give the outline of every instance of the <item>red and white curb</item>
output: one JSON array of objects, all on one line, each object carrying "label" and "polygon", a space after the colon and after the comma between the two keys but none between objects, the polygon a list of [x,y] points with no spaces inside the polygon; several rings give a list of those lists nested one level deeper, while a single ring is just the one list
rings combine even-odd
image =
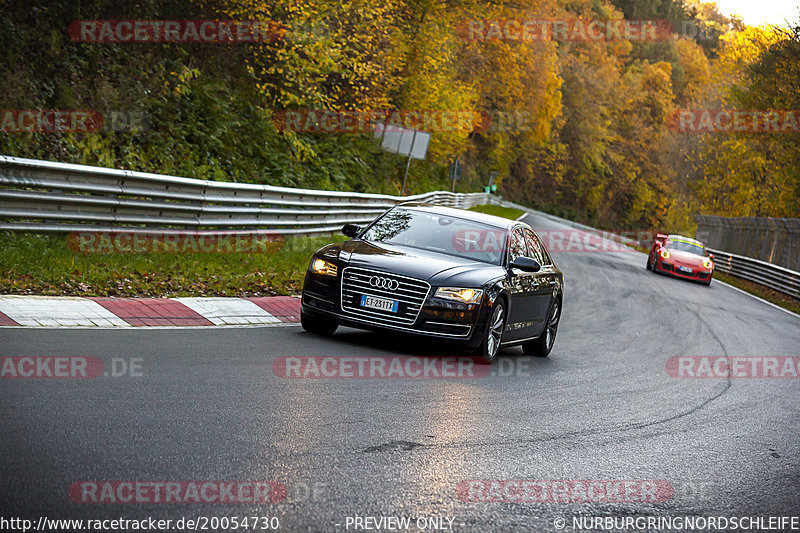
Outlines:
[{"label": "red and white curb", "polygon": [[105,328],[146,327],[215,326],[273,325],[299,322],[300,299],[287,296],[242,298],[199,297],[195,298],[101,298],[22,296],[6,295],[0,297],[0,326],[57,327],[101,327]]}]

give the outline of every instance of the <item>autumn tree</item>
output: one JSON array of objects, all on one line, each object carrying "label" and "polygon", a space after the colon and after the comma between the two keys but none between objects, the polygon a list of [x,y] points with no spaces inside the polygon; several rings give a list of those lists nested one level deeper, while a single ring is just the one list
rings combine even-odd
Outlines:
[{"label": "autumn tree", "polygon": [[[797,129],[771,132],[731,131],[695,134],[702,147],[694,163],[702,169],[701,175],[691,183],[702,212],[732,216],[798,216],[798,189],[800,161]],[[771,27],[759,27],[729,34],[724,39],[719,59],[714,62],[712,70],[713,93],[707,102],[711,108],[748,112],[793,111],[799,104],[797,95],[800,49],[796,30],[786,31]]]}]

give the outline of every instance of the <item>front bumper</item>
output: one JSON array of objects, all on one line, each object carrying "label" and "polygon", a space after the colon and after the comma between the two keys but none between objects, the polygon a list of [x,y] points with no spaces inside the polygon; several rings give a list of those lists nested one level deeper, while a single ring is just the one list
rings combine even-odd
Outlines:
[{"label": "front bumper", "polygon": [[391,317],[377,317],[355,311],[350,307],[343,307],[341,300],[341,284],[339,278],[327,278],[308,272],[304,282],[301,304],[302,312],[306,314],[333,318],[341,325],[361,329],[380,331],[384,330],[424,337],[430,337],[475,348],[481,343],[489,317],[490,305],[485,304],[488,296],[484,295],[481,303],[471,308],[431,297],[432,292],[428,295],[415,320],[409,323],[399,321],[393,322]]},{"label": "front bumper", "polygon": [[677,278],[706,283],[713,277],[713,270],[695,270],[691,273],[681,272],[677,266],[660,258],[656,262],[655,271],[661,273],[673,276]]}]

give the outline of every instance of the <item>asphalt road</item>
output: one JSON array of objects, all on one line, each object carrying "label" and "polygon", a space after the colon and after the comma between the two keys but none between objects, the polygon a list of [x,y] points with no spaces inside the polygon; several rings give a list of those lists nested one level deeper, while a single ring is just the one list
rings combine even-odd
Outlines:
[{"label": "asphalt road", "polygon": [[[547,360],[526,358],[518,347],[505,352],[487,377],[468,379],[288,379],[275,376],[273,361],[282,356],[452,356],[452,349],[386,335],[346,329],[327,340],[307,335],[298,326],[218,329],[78,330],[0,329],[0,356],[94,356],[103,360],[141,358],[141,375],[84,379],[0,379],[2,517],[99,518],[277,516],[283,531],[346,531],[350,516],[411,516],[411,531],[417,531],[415,517],[449,517],[454,531],[556,531],[558,518],[567,519],[566,531],[573,531],[573,516],[757,516],[800,515],[800,379],[678,379],[667,374],[666,361],[673,356],[800,356],[800,319],[715,282],[709,288],[649,273],[641,253],[554,253],[566,279],[564,311],[554,351]],[[86,480],[139,481],[274,480],[286,486],[286,498],[272,504],[90,504],[71,501],[69,486]],[[590,480],[656,480],[674,491],[655,502],[633,496],[628,502],[466,502],[455,490],[464,480]],[[559,227],[548,219],[527,218],[537,230]]]}]

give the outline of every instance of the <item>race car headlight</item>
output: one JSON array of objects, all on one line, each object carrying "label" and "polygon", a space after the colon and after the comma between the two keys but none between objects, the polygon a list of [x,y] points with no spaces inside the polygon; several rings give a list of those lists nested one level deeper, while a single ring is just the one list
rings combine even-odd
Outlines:
[{"label": "race car headlight", "polygon": [[709,269],[711,269],[713,266],[713,262],[708,258],[704,258],[702,263],[704,268]]},{"label": "race car headlight", "polygon": [[670,258],[670,252],[667,250],[666,249],[662,249],[660,253],[661,258],[667,260]]},{"label": "race car headlight", "polygon": [[337,276],[338,269],[336,265],[332,263],[322,259],[314,259],[312,266],[312,270],[316,273],[322,275],[333,276]]},{"label": "race car headlight", "polygon": [[435,297],[446,299],[454,300],[467,303],[475,303],[479,301],[483,293],[484,292],[480,289],[446,287],[441,287],[436,290]]}]

